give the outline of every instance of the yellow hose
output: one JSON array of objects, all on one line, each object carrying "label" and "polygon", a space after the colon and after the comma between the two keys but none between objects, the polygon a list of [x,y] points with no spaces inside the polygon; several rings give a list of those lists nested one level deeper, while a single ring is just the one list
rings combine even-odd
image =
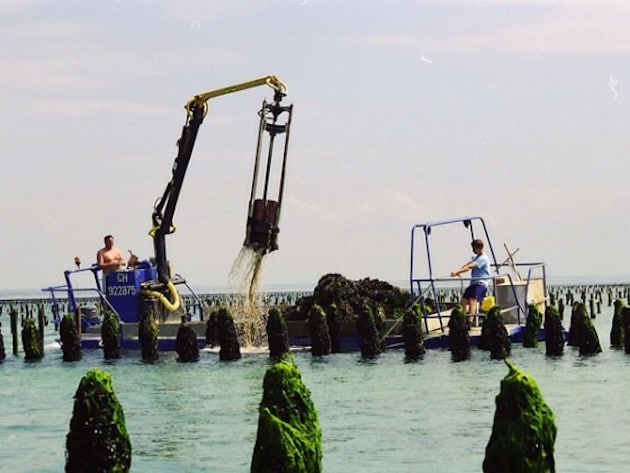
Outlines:
[{"label": "yellow hose", "polygon": [[143,295],[152,296],[157,298],[164,306],[167,310],[171,311],[175,311],[179,309],[181,305],[181,298],[173,283],[170,280],[167,284],[167,288],[168,288],[173,300],[172,304],[161,292],[150,290],[143,290],[141,291]]}]

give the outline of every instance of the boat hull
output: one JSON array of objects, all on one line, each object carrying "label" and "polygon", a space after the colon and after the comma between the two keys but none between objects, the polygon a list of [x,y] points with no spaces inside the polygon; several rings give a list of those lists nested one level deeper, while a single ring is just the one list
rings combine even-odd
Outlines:
[{"label": "boat hull", "polygon": [[[289,337],[289,343],[291,347],[306,348],[311,346],[311,339],[306,321],[286,321]],[[360,351],[360,336],[357,331],[355,321],[344,321],[340,328],[340,346],[342,351]],[[176,337],[180,324],[174,323],[163,323],[158,325],[159,330],[157,342],[159,351],[176,351]],[[141,345],[138,335],[138,324],[121,324],[121,350],[141,350]],[[449,349],[448,334],[436,331],[424,335],[424,344],[427,349]],[[395,320],[386,320],[385,325],[385,332],[394,325],[394,329],[385,337],[384,342],[389,349],[400,349],[404,348],[403,334],[396,330]],[[82,334],[81,344],[83,349],[102,349],[100,334],[96,330]],[[200,349],[207,346],[205,334],[206,322],[190,322],[189,324],[195,331],[197,335],[197,344]],[[525,327],[521,325],[507,324],[506,328],[513,343],[522,343]],[[470,332],[470,346],[477,346],[481,335],[481,327],[473,327]],[[544,340],[544,329],[539,329],[539,340]]]}]

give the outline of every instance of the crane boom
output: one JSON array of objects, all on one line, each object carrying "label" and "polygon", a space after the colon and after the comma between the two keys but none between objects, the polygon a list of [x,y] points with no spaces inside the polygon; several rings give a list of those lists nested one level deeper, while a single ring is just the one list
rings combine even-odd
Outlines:
[{"label": "crane boom", "polygon": [[152,227],[150,234],[153,239],[158,279],[159,284],[163,286],[170,282],[170,277],[166,255],[165,236],[174,232],[173,217],[185,175],[194,147],[198,131],[209,109],[208,103],[210,99],[264,85],[271,87],[274,91],[274,101],[279,102],[286,94],[288,89],[284,83],[274,75],[268,75],[259,78],[194,95],[185,105],[187,117],[177,144],[178,148],[178,153],[172,168],[172,177],[167,185],[161,198],[156,202],[152,216]]}]

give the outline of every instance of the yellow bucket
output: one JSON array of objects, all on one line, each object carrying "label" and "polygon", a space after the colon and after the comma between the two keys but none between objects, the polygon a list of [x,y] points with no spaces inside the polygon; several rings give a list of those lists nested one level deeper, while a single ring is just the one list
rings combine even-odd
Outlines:
[{"label": "yellow bucket", "polygon": [[489,311],[495,304],[495,298],[492,296],[485,296],[481,303],[481,311],[485,313],[489,312]]}]

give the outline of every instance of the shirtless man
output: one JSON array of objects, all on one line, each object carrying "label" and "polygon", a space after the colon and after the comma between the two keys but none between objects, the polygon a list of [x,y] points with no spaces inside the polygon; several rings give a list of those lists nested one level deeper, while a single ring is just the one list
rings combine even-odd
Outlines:
[{"label": "shirtless man", "polygon": [[114,246],[114,238],[111,234],[104,237],[104,242],[105,246],[97,252],[97,265],[103,270],[103,274],[106,275],[121,268],[120,267],[125,265],[125,260],[122,255],[120,250]]}]

